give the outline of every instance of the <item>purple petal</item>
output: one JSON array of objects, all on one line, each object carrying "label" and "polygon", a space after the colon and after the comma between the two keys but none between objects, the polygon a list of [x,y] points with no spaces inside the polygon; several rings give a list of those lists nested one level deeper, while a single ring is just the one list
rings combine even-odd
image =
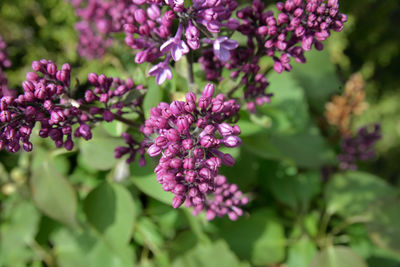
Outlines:
[{"label": "purple petal", "polygon": [[162,52],[166,52],[171,50],[175,44],[175,38],[172,38],[162,44],[160,48],[161,53]]},{"label": "purple petal", "polygon": [[228,40],[225,41],[220,45],[224,48],[228,50],[232,50],[237,48],[239,45],[237,41],[228,39]]},{"label": "purple petal", "polygon": [[227,50],[221,47],[220,49],[216,50],[214,48],[214,54],[223,62],[227,62],[230,58],[230,54],[229,50]]},{"label": "purple petal", "polygon": [[151,68],[150,69],[148,72],[149,75],[152,76],[156,76],[161,70],[161,68],[160,64],[156,64],[158,65],[155,65]]},{"label": "purple petal", "polygon": [[163,69],[161,72],[160,71],[156,77],[156,81],[158,85],[160,85],[165,82],[165,81],[168,77],[169,81],[172,77],[172,73],[170,69],[169,68],[165,68],[167,69]]},{"label": "purple petal", "polygon": [[177,44],[172,47],[171,54],[174,60],[175,61],[179,61],[181,57],[185,54],[189,52],[189,48],[184,41],[180,41],[179,44]]}]

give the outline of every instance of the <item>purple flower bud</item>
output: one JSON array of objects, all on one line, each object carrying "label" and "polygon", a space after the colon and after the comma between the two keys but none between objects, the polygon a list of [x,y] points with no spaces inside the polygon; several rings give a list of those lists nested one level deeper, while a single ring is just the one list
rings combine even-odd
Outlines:
[{"label": "purple flower bud", "polygon": [[78,129],[80,135],[86,140],[88,140],[92,138],[92,135],[90,127],[86,124],[82,124]]},{"label": "purple flower bud", "polygon": [[57,67],[55,63],[51,62],[49,62],[47,66],[47,72],[51,75],[55,75],[57,71]]},{"label": "purple flower bud", "polygon": [[171,159],[170,163],[170,167],[175,169],[179,169],[181,166],[182,165],[182,161],[179,159],[177,158],[173,158],[175,159]]},{"label": "purple flower bud", "polygon": [[185,158],[183,162],[183,168],[186,169],[191,170],[189,169],[194,169],[195,165],[195,162],[193,158]]},{"label": "purple flower bud", "polygon": [[173,114],[177,116],[178,115],[182,114],[184,111],[184,102],[178,101],[173,101],[170,105],[170,110],[172,113]]},{"label": "purple flower bud", "polygon": [[0,121],[4,123],[7,122],[9,122],[11,119],[11,113],[9,112],[10,111],[4,110],[0,112]]},{"label": "purple flower bud", "polygon": [[211,98],[213,96],[215,88],[213,84],[208,83],[204,88],[202,94],[203,97],[206,98]]},{"label": "purple flower bud", "polygon": [[112,122],[114,119],[114,114],[109,110],[105,110],[102,115],[104,120],[107,122]]},{"label": "purple flower bud", "polygon": [[51,121],[54,123],[59,123],[65,120],[64,113],[63,115],[63,110],[60,108],[58,108],[51,111]]},{"label": "purple flower bud", "polygon": [[219,132],[223,137],[233,134],[234,129],[233,128],[233,127],[226,123],[222,123],[217,126]]},{"label": "purple flower bud", "polygon": [[[166,144],[167,146],[168,140],[166,137],[162,136],[158,136],[155,140],[155,144],[159,147],[164,147]],[[176,139],[175,141],[177,141]]]},{"label": "purple flower bud", "polygon": [[177,125],[177,130],[182,134],[186,133],[189,128],[189,123],[186,117],[183,117],[181,116],[177,118],[176,127]]},{"label": "purple flower bud", "polygon": [[231,148],[236,147],[240,145],[241,145],[241,139],[239,137],[231,135],[232,136],[228,136],[223,139],[223,142],[226,147],[230,147]]},{"label": "purple flower bud", "polygon": [[43,66],[42,65],[39,61],[33,61],[32,64],[32,68],[33,70],[39,72],[37,71],[41,71]]},{"label": "purple flower bud", "polygon": [[175,195],[174,199],[173,197],[172,207],[176,209],[180,207],[184,202],[185,201],[185,197],[180,195]]},{"label": "purple flower bud", "polygon": [[215,138],[211,135],[205,135],[205,136],[201,138],[200,144],[205,148],[209,148],[213,146],[214,146],[215,140]]},{"label": "purple flower bud", "polygon": [[176,142],[176,141],[180,140],[180,136],[179,132],[175,129],[169,129],[167,133],[167,136],[168,140],[172,142]]},{"label": "purple flower bud", "polygon": [[161,155],[161,150],[162,152],[161,148],[154,144],[152,145],[148,148],[147,152],[150,157],[154,157],[159,155],[160,153]]},{"label": "purple flower bud", "polygon": [[184,139],[182,142],[182,146],[185,150],[189,150],[192,149],[194,144],[193,139],[189,138],[191,139]]}]

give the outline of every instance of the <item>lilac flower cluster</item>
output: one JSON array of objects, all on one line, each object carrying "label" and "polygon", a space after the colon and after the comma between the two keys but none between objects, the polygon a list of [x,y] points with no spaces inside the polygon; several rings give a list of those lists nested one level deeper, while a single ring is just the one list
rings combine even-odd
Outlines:
[{"label": "lilac flower cluster", "polygon": [[[44,59],[32,63],[33,72],[27,73],[26,80],[22,84],[24,93],[15,98],[11,96],[3,96],[0,100],[1,105],[0,120],[0,149],[4,148],[11,152],[17,152],[21,147],[21,142],[24,150],[31,151],[33,146],[29,138],[36,123],[40,123],[39,136],[43,138],[50,137],[55,143],[56,147],[63,147],[68,150],[72,150],[74,146],[73,137],[88,140],[92,138],[91,127],[93,123],[104,121],[109,122],[115,119],[124,120],[121,116],[126,108],[130,108],[130,112],[141,103],[143,86],[135,86],[132,80],[123,81],[117,78],[109,78],[102,74],[98,75],[92,73],[88,75],[89,82],[96,88],[86,91],[85,98],[76,100],[71,98],[70,81],[71,66],[65,63],[59,70],[55,63]],[[133,90],[138,93],[131,99],[122,98]],[[98,103],[102,103],[104,108],[99,107]]]},{"label": "lilac flower cluster", "polygon": [[[246,205],[249,201],[247,197],[244,197],[242,192],[238,190],[238,186],[234,184],[229,184],[225,176],[217,175],[215,178],[215,192],[211,194],[207,195],[204,207],[206,211],[206,216],[207,220],[212,220],[216,217],[222,217],[226,215],[232,220],[236,220],[243,215],[243,210],[239,207]],[[197,206],[194,211],[195,215],[203,210]]]},{"label": "lilac flower cluster", "polygon": [[[223,63],[230,59],[230,51],[237,47],[238,43],[225,36],[217,36],[222,27],[233,31],[239,25],[238,21],[230,18],[238,3],[234,0],[221,0],[217,1],[211,0],[195,0],[191,6],[185,8],[184,1],[125,0],[106,1],[102,0],[70,0],[76,10],[76,14],[83,20],[75,25],[80,34],[80,40],[78,50],[81,55],[91,58],[100,57],[104,54],[106,47],[111,44],[110,33],[125,32],[125,43],[131,48],[139,51],[134,58],[136,63],[161,61],[150,70],[149,74],[156,77],[158,85],[162,83],[167,79],[171,79],[172,73],[169,67],[170,60],[178,61],[191,50],[198,50],[202,42],[213,45],[213,50],[215,54]],[[175,21],[178,26],[174,30]],[[83,2],[88,3],[85,7]],[[202,36],[207,37],[202,40]]]},{"label": "lilac flower cluster", "polygon": [[112,39],[110,35],[113,32],[120,32],[122,28],[118,23],[113,23],[113,18],[112,14],[121,14],[121,11],[127,9],[127,6],[130,1],[115,1],[115,3],[111,1],[91,0],[66,0],[74,6],[77,16],[82,19],[75,26],[75,28],[79,34],[78,53],[82,56],[86,57],[90,59],[97,58],[101,58],[112,43]]},{"label": "lilac flower cluster", "polygon": [[0,36],[0,98],[4,95],[9,95],[8,84],[8,82],[5,74],[2,69],[8,68],[11,66],[11,62],[9,58],[8,57],[7,49],[7,45],[5,41],[3,39],[1,35]]},{"label": "lilac flower cluster", "polygon": [[[233,12],[237,7],[237,2],[233,0],[223,0],[217,1],[209,0],[205,1],[201,0],[195,0],[191,6],[187,7],[184,6],[184,1],[165,1],[133,0],[139,6],[135,13],[135,18],[134,23],[126,24],[124,28],[127,35],[125,39],[126,44],[135,49],[142,50],[136,54],[135,59],[136,63],[151,62],[161,59],[162,61],[153,67],[149,72],[150,75],[155,76],[158,84],[163,83],[166,78],[171,79],[172,75],[169,66],[169,62],[171,58],[175,61],[179,61],[183,55],[187,54],[191,49],[196,50],[200,48],[201,42],[212,45],[214,53],[223,63],[230,59],[230,50],[235,49],[238,45],[237,41],[231,40],[225,36],[217,36],[223,26],[233,31],[239,23],[235,20],[230,18]],[[172,37],[174,19],[178,19],[178,26],[174,35]],[[162,10],[163,6],[169,7],[163,14]],[[208,37],[202,39],[202,36]]]},{"label": "lilac flower cluster", "polygon": [[[91,72],[88,76],[89,81],[95,88],[86,90],[84,98],[86,103],[100,102],[105,107],[92,106],[88,112],[92,115],[101,115],[104,121],[108,122],[112,122],[116,116],[122,115],[133,111],[138,113],[141,112],[140,107],[142,103],[145,92],[145,89],[143,85],[139,85],[135,86],[133,79],[128,79],[125,81],[118,78],[107,77],[103,74],[99,75]],[[129,95],[133,96],[133,99],[125,97]]]},{"label": "lilac flower cluster", "polygon": [[272,58],[274,62],[273,69],[279,73],[291,70],[290,59],[294,58],[297,62],[302,63],[306,61],[303,51],[310,51],[313,45],[318,51],[324,48],[322,42],[330,36],[330,31],[341,31],[348,18],[343,14],[339,13],[339,6],[337,0],[326,1],[322,0],[288,0],[276,4],[280,14],[274,15],[272,11],[265,11],[265,4],[260,0],[253,0],[252,4],[237,11],[237,16],[240,20],[240,24],[236,30],[247,37],[246,46],[237,48],[231,55],[231,61],[223,64],[216,58],[211,57],[205,50],[200,61],[208,79],[213,80],[218,77],[212,73],[220,73],[223,66],[231,70],[231,78],[235,79],[241,76],[241,84],[245,86],[246,90],[244,98],[249,100],[249,110],[254,111],[255,106],[269,101],[269,95],[265,93],[268,83],[265,77],[265,73],[259,73],[260,69],[259,64],[260,58],[266,56]]},{"label": "lilac flower cluster", "polygon": [[375,124],[371,132],[368,127],[362,127],[358,132],[356,136],[350,137],[346,137],[342,140],[341,147],[341,152],[337,159],[340,161],[339,168],[343,170],[357,170],[357,161],[366,161],[375,158],[374,144],[381,139],[380,126],[379,124]]},{"label": "lilac flower cluster", "polygon": [[206,84],[201,97],[197,101],[195,93],[190,92],[186,94],[186,101],[175,101],[170,104],[161,103],[155,108],[151,109],[151,115],[141,130],[152,141],[152,145],[148,148],[147,153],[152,157],[162,154],[155,171],[158,181],[165,190],[175,194],[172,205],[176,209],[185,202],[187,206],[192,206],[197,211],[205,209],[206,195],[215,192],[215,178],[222,163],[231,167],[234,163],[233,157],[218,150],[222,145],[231,148],[241,145],[241,140],[238,136],[241,130],[237,125],[233,126],[225,122],[236,115],[240,107],[234,100],[228,100],[221,94],[213,98],[214,88],[213,84]]},{"label": "lilac flower cluster", "polygon": [[120,146],[115,149],[114,154],[115,158],[120,158],[124,156],[125,155],[129,155],[126,161],[129,164],[134,162],[136,157],[136,154],[139,153],[140,157],[138,162],[139,166],[143,166],[146,164],[145,155],[145,151],[149,144],[145,141],[140,142],[135,139],[131,134],[127,133],[122,133],[122,137],[127,145],[128,146]]},{"label": "lilac flower cluster", "polygon": [[[32,62],[32,68],[35,72],[29,72],[26,76],[27,80],[22,83],[24,93],[15,98],[11,96],[4,96],[0,99],[1,107],[0,119],[1,123],[0,142],[0,149],[6,148],[10,152],[16,152],[21,148],[21,143],[24,150],[28,151],[32,151],[32,143],[29,141],[32,129],[37,121],[41,123],[40,137],[51,137],[59,148],[63,145],[67,149],[72,149],[73,144],[71,140],[72,127],[63,123],[74,115],[77,115],[74,109],[63,109],[57,105],[62,105],[64,101],[62,97],[69,87],[70,83],[70,75],[71,69],[68,64],[64,64],[60,70],[57,67],[53,62],[46,60]],[[67,139],[64,143],[62,139],[63,134],[68,135]],[[83,126],[82,131],[85,131]],[[40,73],[40,76],[36,72]]]}]

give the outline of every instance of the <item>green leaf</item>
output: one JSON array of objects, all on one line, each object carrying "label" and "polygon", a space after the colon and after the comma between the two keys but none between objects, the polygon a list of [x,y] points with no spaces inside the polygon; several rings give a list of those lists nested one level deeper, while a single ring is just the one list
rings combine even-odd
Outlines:
[{"label": "green leaf", "polygon": [[288,158],[294,161],[298,166],[310,168],[318,168],[325,164],[331,164],[335,162],[335,157],[334,153],[327,145],[324,139],[316,127],[309,127],[302,132],[292,135],[272,135],[270,139],[271,144],[273,144],[275,148]]},{"label": "green leaf", "polygon": [[94,136],[94,138],[88,141],[82,140],[80,144],[80,147],[82,155],[82,160],[84,160],[89,167],[99,170],[108,170],[112,168],[117,162],[117,160],[114,156],[114,151],[116,147],[124,145],[123,139],[119,138],[115,138],[99,136]]},{"label": "green leaf", "polygon": [[193,249],[189,251],[183,255],[173,262],[172,267],[201,267],[205,266],[212,267],[216,267],[249,266],[249,265],[245,263],[241,263],[233,253],[229,249],[226,243],[222,240],[219,240],[209,245],[199,244]]},{"label": "green leaf", "polygon": [[173,197],[172,193],[164,191],[161,185],[157,182],[155,173],[154,172],[155,162],[151,159],[147,157],[146,159],[147,163],[144,167],[139,166],[137,162],[130,165],[132,181],[136,185],[139,190],[149,196],[169,205],[171,205]]},{"label": "green leaf", "polygon": [[230,222],[221,226],[220,235],[226,240],[230,247],[240,258],[250,260],[255,265],[266,265],[280,262],[284,260],[286,240],[284,234],[284,230],[282,225],[271,211],[265,210],[261,210],[251,214],[250,218],[241,218],[235,222]]},{"label": "green leaf", "polygon": [[143,102],[143,106],[145,114],[145,117],[148,118],[150,113],[149,113],[151,108],[156,107],[161,100],[162,100],[163,94],[162,88],[157,85],[154,79],[150,79],[148,82],[148,90],[146,95],[144,98]]},{"label": "green leaf", "polygon": [[58,266],[63,267],[68,267],[72,266],[77,267],[85,267],[89,266],[104,267],[133,267],[135,256],[133,248],[125,244],[121,244],[117,247],[110,246],[105,240],[89,231],[86,231],[79,233],[80,234],[62,229],[55,233],[52,238],[52,242],[54,245],[54,252]]},{"label": "green leaf", "polygon": [[134,204],[129,192],[123,186],[116,184],[111,184],[108,182],[104,182],[91,191],[84,200],[83,205],[83,209],[88,221],[104,238],[108,242],[117,246],[128,243],[131,237],[133,228],[134,220],[136,213]]},{"label": "green leaf", "polygon": [[30,202],[17,200],[11,202],[10,210],[3,211],[2,218],[4,220],[0,225],[0,266],[26,266],[33,256],[33,252],[28,248],[33,244],[38,227],[40,216],[38,212]]},{"label": "green leaf", "polygon": [[109,134],[114,137],[121,137],[122,133],[126,131],[128,128],[128,126],[120,121],[114,120],[114,121],[107,123],[103,123],[102,126],[107,132]]},{"label": "green leaf", "polygon": [[312,50],[306,54],[307,62],[304,64],[294,63],[293,68],[291,72],[293,76],[301,85],[304,89],[307,97],[309,100],[310,105],[321,111],[324,109],[324,105],[332,94],[338,93],[341,86],[342,86],[336,74],[336,68],[329,57],[329,53],[327,50],[321,51]]},{"label": "green leaf", "polygon": [[140,244],[144,246],[148,247],[154,252],[159,252],[164,240],[163,239],[161,235],[157,226],[147,217],[141,217],[135,227],[134,236],[135,241]]},{"label": "green leaf", "polygon": [[266,159],[279,159],[284,158],[284,156],[270,141],[270,136],[269,134],[265,132],[266,133],[261,133],[254,135],[246,136],[242,138],[243,144],[243,148],[256,155]]},{"label": "green leaf", "polygon": [[320,252],[314,257],[311,263],[310,267],[367,267],[366,262],[357,254],[351,249],[347,247],[341,246],[331,246]]},{"label": "green leaf", "polygon": [[310,172],[302,174],[289,175],[279,172],[275,177],[271,178],[267,177],[265,180],[269,188],[275,197],[280,201],[290,206],[294,209],[300,209],[307,210],[312,197],[319,193],[321,185],[321,178],[319,172]]},{"label": "green leaf", "polygon": [[317,251],[317,248],[315,244],[310,240],[306,238],[304,238],[299,240],[289,247],[288,256],[287,266],[290,267],[309,267],[312,260]]},{"label": "green leaf", "polygon": [[293,133],[300,132],[308,126],[310,118],[309,119],[307,102],[302,89],[289,72],[284,75],[282,75],[272,72],[268,79],[271,84],[268,89],[268,91],[274,94],[271,103],[266,104],[259,108],[262,114],[265,114],[271,117],[272,121],[272,131],[276,133]]},{"label": "green leaf", "polygon": [[375,244],[387,250],[395,252],[400,254],[400,230],[399,226],[400,218],[400,201],[394,198],[389,200],[380,201],[372,207],[373,220],[370,221],[366,224],[369,235]]},{"label": "green leaf", "polygon": [[389,198],[394,196],[395,192],[384,180],[369,173],[347,171],[349,172],[339,173],[333,176],[327,185],[325,195],[328,203],[326,208],[330,214],[337,213],[345,217],[366,216],[371,216],[371,210],[369,209],[370,205],[382,198]]},{"label": "green leaf", "polygon": [[59,172],[49,159],[44,161],[41,166],[39,166],[32,171],[32,177],[30,182],[32,197],[37,207],[48,216],[58,221],[73,227],[78,225],[76,220],[77,204],[76,192],[67,179],[62,175]]}]

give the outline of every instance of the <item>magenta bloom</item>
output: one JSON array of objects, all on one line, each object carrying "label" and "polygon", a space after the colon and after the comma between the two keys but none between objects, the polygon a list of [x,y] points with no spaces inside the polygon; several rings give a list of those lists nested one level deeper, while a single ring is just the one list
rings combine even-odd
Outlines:
[{"label": "magenta bloom", "polygon": [[[208,209],[210,203],[206,200],[216,192],[217,185],[218,169],[224,164],[231,166],[235,163],[232,156],[219,151],[222,146],[229,147],[236,147],[241,144],[241,140],[238,136],[241,129],[236,125],[232,126],[226,122],[236,115],[240,107],[236,100],[227,100],[223,94],[213,97],[215,87],[211,84],[207,84],[199,98],[192,92],[187,93],[185,101],[175,101],[170,104],[163,102],[150,111],[150,117],[145,123],[141,130],[148,137],[147,142],[152,145],[146,151],[152,157],[162,155],[155,170],[157,180],[162,186],[163,190],[170,192],[175,195],[172,205],[175,209],[184,203],[189,207],[193,207],[195,214]],[[226,214],[234,219],[242,214],[237,208],[238,213],[230,213],[231,204],[236,207],[241,203],[227,201],[228,208],[225,204],[218,202],[210,208],[214,217]],[[228,197],[228,193],[224,193],[224,197]],[[237,193],[235,197],[241,198]],[[237,192],[233,189],[232,194]]]},{"label": "magenta bloom", "polygon": [[216,56],[223,62],[227,62],[230,58],[230,51],[236,49],[239,45],[237,41],[229,39],[228,37],[224,36],[220,37],[219,37],[214,41],[213,46],[215,56]]}]

